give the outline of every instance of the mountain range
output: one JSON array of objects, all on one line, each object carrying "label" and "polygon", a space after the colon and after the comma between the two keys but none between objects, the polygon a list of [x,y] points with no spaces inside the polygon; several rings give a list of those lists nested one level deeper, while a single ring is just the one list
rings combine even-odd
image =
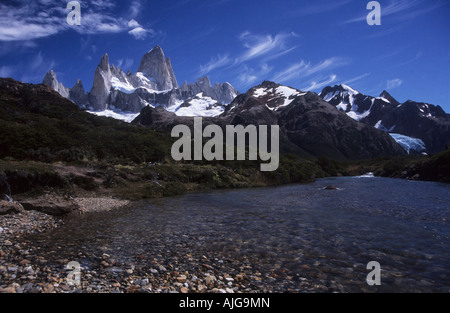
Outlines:
[{"label": "mountain range", "polygon": [[143,125],[159,130],[170,131],[172,127],[181,123],[192,125],[194,116],[204,116],[205,124],[232,125],[279,125],[281,130],[281,147],[284,152],[290,152],[305,156],[321,156],[344,160],[368,158],[389,155],[432,153],[443,151],[450,140],[450,116],[441,107],[409,100],[402,104],[384,90],[379,97],[365,95],[344,84],[326,88],[319,94],[311,92],[303,92],[294,88],[266,81],[241,95],[230,83],[216,83],[213,87],[208,77],[199,78],[197,82],[189,84],[185,82],[179,86],[169,58],[166,58],[161,47],[157,46],[143,56],[136,73],[129,72],[125,74],[123,70],[110,64],[108,54],[104,55],[95,71],[92,89],[87,93],[79,79],[73,88],[66,87],[58,81],[55,73],[52,69],[46,74],[43,83],[89,112],[97,115],[108,116]]},{"label": "mountain range", "polygon": [[363,94],[343,84],[332,87],[327,87],[321,92],[320,96],[326,101],[345,113],[350,117],[358,121],[389,133],[409,152],[413,152],[420,153],[424,152],[431,153],[436,153],[445,149],[450,142],[450,116],[439,106],[409,100],[403,103],[399,102],[386,91],[382,92],[379,97],[374,97]]},{"label": "mountain range", "polygon": [[[203,118],[203,125],[219,125],[225,130],[226,125],[280,125],[280,149],[282,153],[291,153],[306,157],[324,157],[339,160],[352,160],[386,156],[405,155],[405,151],[387,133],[349,118],[346,114],[335,109],[335,107],[322,99],[316,93],[310,92],[305,93],[290,87],[283,86],[266,80],[260,85],[250,89],[247,93],[239,95],[227,107],[224,113],[214,117]],[[156,108],[146,107],[132,123],[145,126],[155,130],[170,131],[176,125],[182,124],[193,128],[194,122],[193,117],[181,117],[160,107]]]},{"label": "mountain range", "polygon": [[110,64],[108,53],[102,57],[99,64],[95,70],[92,89],[86,92],[80,79],[73,88],[68,88],[58,81],[55,72],[51,69],[44,78],[43,84],[50,87],[79,106],[99,115],[105,115],[112,112],[116,112],[120,118],[122,112],[135,113],[132,117],[136,117],[144,107],[149,106],[154,107],[161,106],[179,115],[194,114],[201,116],[211,114],[208,110],[213,110],[213,115],[219,114],[225,110],[225,106],[230,103],[239,93],[230,83],[218,83],[212,86],[208,77],[200,78],[197,82],[190,84],[186,82],[179,86],[172,68],[170,58],[166,58],[161,47],[156,46],[142,57],[137,73],[125,73],[122,69]]}]

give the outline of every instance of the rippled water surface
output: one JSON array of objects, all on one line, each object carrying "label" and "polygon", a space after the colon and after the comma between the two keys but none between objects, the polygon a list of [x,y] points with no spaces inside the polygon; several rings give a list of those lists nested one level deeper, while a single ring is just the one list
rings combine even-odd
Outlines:
[{"label": "rippled water surface", "polygon": [[[245,264],[261,273],[278,273],[262,284],[271,284],[273,291],[301,290],[302,280],[329,287],[328,291],[349,292],[373,291],[392,292],[450,292],[450,185],[381,178],[338,178],[319,180],[312,184],[287,186],[272,188],[219,191],[191,194],[179,197],[138,203],[129,208],[109,213],[89,215],[70,222],[62,228],[34,238],[36,245],[41,245],[41,252],[60,246],[59,253],[68,258],[75,258],[79,252],[87,252],[91,255],[110,254],[122,262],[139,263],[154,258],[165,259],[168,264],[176,258],[178,263],[187,255],[199,258],[206,256],[225,263],[224,267]],[[381,264],[381,287],[369,287],[365,279],[370,272],[366,267],[371,260]],[[330,184],[336,186],[339,190],[323,190]],[[91,266],[87,257],[83,266]],[[185,267],[189,268],[189,260],[185,259]]]}]

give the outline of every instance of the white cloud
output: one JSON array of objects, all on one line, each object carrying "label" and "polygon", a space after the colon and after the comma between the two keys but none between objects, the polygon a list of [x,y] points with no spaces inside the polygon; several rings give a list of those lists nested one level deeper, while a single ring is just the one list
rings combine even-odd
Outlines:
[{"label": "white cloud", "polygon": [[210,72],[218,68],[224,67],[230,63],[230,59],[228,54],[224,55],[217,55],[217,57],[212,58],[207,64],[203,65],[200,66],[200,68],[199,75],[202,76],[206,75]]},{"label": "white cloud", "polygon": [[366,73],[364,74],[363,74],[359,76],[352,78],[344,82],[343,83],[343,84],[348,85],[349,85],[362,79],[366,77],[371,75],[371,73]]},{"label": "white cloud", "polygon": [[266,77],[264,77],[274,69],[265,63],[264,63],[257,69],[251,68],[245,65],[241,68],[240,74],[238,76],[238,80],[240,84],[244,87],[248,87],[258,82],[262,82]]},{"label": "white cloud", "polygon": [[134,64],[134,60],[129,58],[125,58],[127,59],[119,59],[117,62],[117,67],[121,68],[125,71],[130,70],[133,64]]},{"label": "white cloud", "polygon": [[128,31],[128,33],[138,40],[142,40],[146,39],[148,35],[152,36],[156,35],[155,34],[154,30],[150,29],[144,29],[135,19],[131,19],[127,24],[132,29]]},{"label": "white cloud", "polygon": [[133,28],[139,27],[141,26],[136,20],[132,19],[128,22],[128,27]]},{"label": "white cloud", "polygon": [[310,64],[312,63],[307,63],[303,60],[297,63],[292,65],[280,72],[276,73],[272,79],[274,82],[281,83],[297,78],[304,78],[312,75],[318,73],[348,64],[350,63],[350,60],[342,58],[337,57],[333,57],[325,60],[315,65]]},{"label": "white cloud", "polygon": [[81,34],[105,34],[126,32],[138,39],[142,39],[149,35],[156,34],[153,30],[144,28],[134,19],[140,9],[140,2],[136,1],[132,2],[128,19],[119,15],[112,9],[115,9],[115,3],[111,1],[101,0],[88,0],[81,2],[81,25],[69,26],[66,21],[67,15],[70,11],[64,6],[55,5],[54,1],[41,0],[39,1],[30,1],[18,0],[16,4],[6,3],[0,4],[0,41],[21,41],[32,40],[47,37],[73,29]]},{"label": "white cloud", "polygon": [[130,18],[134,19],[135,18],[139,15],[142,9],[142,3],[139,1],[132,1],[130,6],[129,9],[129,14]]},{"label": "white cloud", "polygon": [[143,40],[147,37],[148,31],[143,28],[139,26],[129,31],[128,33],[134,37],[134,38],[139,40]]},{"label": "white cloud", "polygon": [[313,81],[310,82],[310,86],[304,88],[301,90],[308,91],[314,91],[322,88],[336,81],[337,77],[337,75],[333,74],[327,79],[321,82]]},{"label": "white cloud", "polygon": [[396,79],[389,80],[387,81],[387,85],[386,89],[391,90],[389,89],[394,89],[400,87],[403,83],[404,82],[400,79],[396,78]]},{"label": "white cloud", "polygon": [[246,49],[243,54],[236,59],[236,63],[240,63],[244,62],[260,57],[264,57],[272,59],[280,56],[288,52],[292,51],[295,47],[287,47],[288,40],[292,38],[298,36],[294,33],[281,33],[274,36],[270,35],[254,35],[247,31],[245,31],[238,37],[240,41],[242,41],[244,46]]}]

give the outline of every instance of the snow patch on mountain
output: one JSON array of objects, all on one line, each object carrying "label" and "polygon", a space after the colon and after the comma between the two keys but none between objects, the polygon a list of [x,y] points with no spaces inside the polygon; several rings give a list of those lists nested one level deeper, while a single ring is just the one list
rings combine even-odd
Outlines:
[{"label": "snow patch on mountain", "polygon": [[225,107],[218,102],[218,101],[206,96],[205,97],[203,93],[199,93],[193,98],[186,101],[180,105],[175,105],[166,109],[170,112],[174,112],[177,116],[194,117],[213,117],[217,116],[221,114],[225,111]]},{"label": "snow patch on mountain", "polygon": [[284,101],[284,103],[273,107],[266,104],[267,108],[273,111],[276,111],[282,107],[285,107],[289,105],[294,101],[296,97],[306,95],[306,93],[299,92],[299,91],[293,88],[285,86],[279,86],[275,88],[258,88],[253,91],[253,96],[257,98],[269,98],[264,100],[268,102],[276,98],[282,98]]},{"label": "snow patch on mountain", "polygon": [[135,88],[130,84],[128,82],[124,82],[120,81],[117,77],[113,77],[111,80],[112,88],[120,91],[127,94],[131,94],[135,92],[137,88]]},{"label": "snow patch on mountain", "polygon": [[365,118],[369,116],[371,112],[372,111],[368,110],[363,113],[359,113],[356,111],[351,111],[347,113],[348,116],[357,121],[360,121]]},{"label": "snow patch on mountain", "polygon": [[125,112],[120,111],[122,110],[112,109],[106,109],[108,110],[98,111],[86,111],[89,113],[97,116],[115,118],[113,119],[121,120],[128,123],[130,123],[141,113]]}]

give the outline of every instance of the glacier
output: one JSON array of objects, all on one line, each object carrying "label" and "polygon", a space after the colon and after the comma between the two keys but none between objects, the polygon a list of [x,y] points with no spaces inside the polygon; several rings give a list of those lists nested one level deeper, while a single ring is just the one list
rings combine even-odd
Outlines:
[{"label": "glacier", "polygon": [[391,133],[390,132],[391,137],[406,150],[409,155],[411,151],[411,150],[415,150],[416,152],[421,153],[425,152],[427,149],[425,143],[420,139],[407,136],[401,134]]}]

